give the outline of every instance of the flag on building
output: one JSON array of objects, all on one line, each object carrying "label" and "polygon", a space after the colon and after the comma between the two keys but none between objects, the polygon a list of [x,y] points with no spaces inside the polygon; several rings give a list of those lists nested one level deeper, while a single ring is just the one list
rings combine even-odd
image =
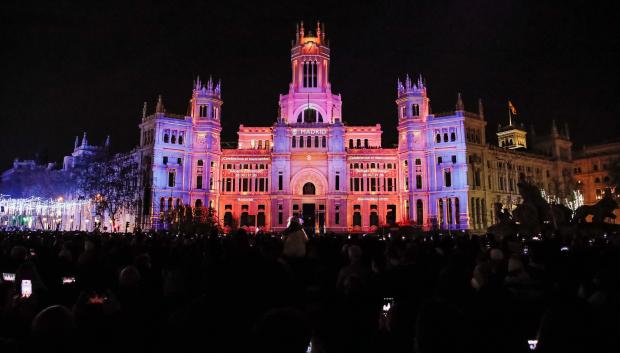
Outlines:
[{"label": "flag on building", "polygon": [[513,115],[517,115],[517,113],[516,109],[510,100],[508,102],[508,106],[510,110],[510,111]]}]

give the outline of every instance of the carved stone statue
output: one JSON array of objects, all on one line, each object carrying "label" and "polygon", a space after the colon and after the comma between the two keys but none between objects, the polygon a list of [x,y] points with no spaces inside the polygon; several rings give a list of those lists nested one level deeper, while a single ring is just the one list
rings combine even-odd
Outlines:
[{"label": "carved stone statue", "polygon": [[585,205],[581,206],[576,210],[572,221],[575,223],[584,223],[587,216],[592,214],[592,223],[599,224],[604,222],[605,218],[610,218],[615,219],[616,215],[612,212],[618,207],[618,203],[614,199],[608,189],[604,195],[602,199],[593,205]]},{"label": "carved stone statue", "polygon": [[499,223],[491,228],[496,230],[500,230],[508,227],[500,227],[503,225],[513,225],[512,230],[532,234],[541,231],[547,226],[555,228],[568,224],[571,219],[572,211],[567,207],[563,205],[554,203],[550,204],[542,197],[540,189],[536,185],[529,183],[522,178],[518,183],[519,193],[522,199],[522,203],[516,207],[510,216],[507,209],[503,209],[498,215]]}]

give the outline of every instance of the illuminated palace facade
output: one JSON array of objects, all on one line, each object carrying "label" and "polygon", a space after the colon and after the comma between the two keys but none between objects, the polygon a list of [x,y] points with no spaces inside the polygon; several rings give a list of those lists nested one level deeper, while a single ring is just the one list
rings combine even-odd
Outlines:
[{"label": "illuminated palace facade", "polygon": [[[541,185],[547,186],[546,179],[564,167],[555,168],[553,163],[562,163],[557,157],[528,154],[507,148],[487,146],[484,138],[486,125],[481,105],[478,113],[466,113],[459,95],[455,111],[444,114],[431,114],[425,84],[421,78],[398,81],[396,104],[398,124],[398,145],[392,148],[382,147],[382,125],[358,126],[343,123],[341,95],[333,93],[329,78],[331,51],[325,40],[325,34],[318,25],[315,33],[305,31],[301,26],[291,49],[292,78],[287,93],[280,95],[278,116],[272,126],[239,126],[237,148],[223,148],[220,140],[222,111],[221,84],[196,80],[187,116],[167,113],[160,98],[154,114],[143,114],[139,152],[144,174],[141,223],[144,228],[168,228],[164,215],[180,205],[213,207],[222,225],[231,227],[246,226],[275,231],[284,230],[290,215],[303,217],[306,225],[316,230],[342,232],[359,231],[364,232],[383,225],[416,225],[424,229],[484,229],[493,222],[493,204],[505,203],[516,196],[517,164],[522,163],[523,171],[534,176],[541,175]],[[525,137],[525,132],[511,125],[501,130],[502,138]]]}]

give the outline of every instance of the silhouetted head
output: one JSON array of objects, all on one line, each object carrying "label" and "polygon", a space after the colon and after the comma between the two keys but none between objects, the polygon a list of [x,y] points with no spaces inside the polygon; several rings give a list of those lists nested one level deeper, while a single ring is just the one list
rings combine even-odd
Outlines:
[{"label": "silhouetted head", "polygon": [[46,351],[64,351],[75,344],[74,337],[76,327],[73,315],[70,310],[63,306],[55,305],[44,309],[33,319],[32,326],[32,334],[37,350],[42,349]]},{"label": "silhouetted head", "polygon": [[310,340],[310,329],[306,319],[302,313],[298,310],[293,308],[281,308],[272,310],[265,314],[258,322],[255,327],[255,337],[257,341],[257,351],[261,353],[305,353]]}]

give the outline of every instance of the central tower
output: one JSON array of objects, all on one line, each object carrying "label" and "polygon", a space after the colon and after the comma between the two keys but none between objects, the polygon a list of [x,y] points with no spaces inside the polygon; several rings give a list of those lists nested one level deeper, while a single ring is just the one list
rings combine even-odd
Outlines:
[{"label": "central tower", "polygon": [[291,49],[291,59],[292,77],[288,94],[280,96],[280,111],[279,122],[291,124],[330,124],[341,121],[341,102],[340,95],[332,95],[331,86],[329,80],[330,49],[325,39],[324,29],[318,22],[315,32],[305,30],[302,22],[297,28],[296,36]]}]

